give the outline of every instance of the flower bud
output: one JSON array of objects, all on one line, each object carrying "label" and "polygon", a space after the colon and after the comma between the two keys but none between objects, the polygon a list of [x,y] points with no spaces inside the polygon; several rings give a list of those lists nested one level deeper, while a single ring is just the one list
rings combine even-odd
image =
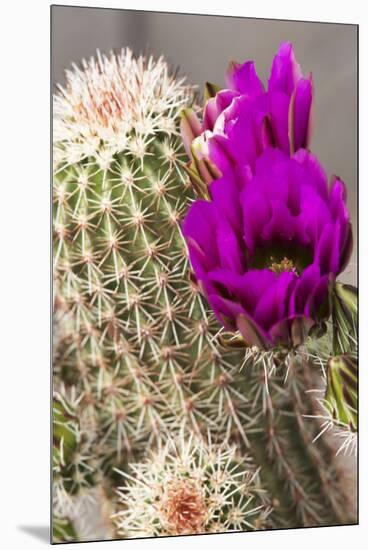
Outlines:
[{"label": "flower bud", "polygon": [[333,339],[333,346],[334,354],[338,355],[342,353],[356,352],[357,344],[357,289],[351,285],[336,283],[334,287],[332,298]]},{"label": "flower bud", "polygon": [[358,371],[357,356],[352,353],[346,353],[330,358],[327,364],[327,386],[326,399],[331,407],[333,416],[338,422],[349,427],[353,431],[357,431],[357,412],[358,406],[357,401]]}]

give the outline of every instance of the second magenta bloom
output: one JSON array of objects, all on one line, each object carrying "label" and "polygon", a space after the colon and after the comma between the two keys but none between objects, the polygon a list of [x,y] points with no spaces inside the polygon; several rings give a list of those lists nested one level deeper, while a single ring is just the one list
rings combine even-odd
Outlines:
[{"label": "second magenta bloom", "polygon": [[187,242],[191,261],[197,281],[219,320],[227,330],[240,332],[247,344],[267,349],[279,346],[291,348],[302,344],[311,329],[328,316],[329,287],[348,262],[351,249],[351,229],[346,203],[346,192],[344,184],[339,178],[333,178],[329,186],[323,169],[316,158],[302,148],[291,158],[281,151],[269,148],[256,161],[254,171],[228,170],[224,176],[209,184],[210,201],[198,200],[190,208],[183,225],[183,232]]},{"label": "second magenta bloom", "polygon": [[191,110],[184,115],[182,126],[183,139],[192,160],[191,168],[194,174],[207,184],[232,166],[246,166],[253,171],[257,157],[268,147],[275,147],[290,155],[299,149],[308,147],[311,133],[312,87],[312,79],[303,75],[300,67],[295,58],[292,44],[282,43],[273,61],[267,87],[263,85],[256,72],[254,62],[250,61],[240,64],[234,62],[230,63],[226,78],[227,88],[217,91],[212,87],[210,92],[213,96],[206,101],[201,122]]}]

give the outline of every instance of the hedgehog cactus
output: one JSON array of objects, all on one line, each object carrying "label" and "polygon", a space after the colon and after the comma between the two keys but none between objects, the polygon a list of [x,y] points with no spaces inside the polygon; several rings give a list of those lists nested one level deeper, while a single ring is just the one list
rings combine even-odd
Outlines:
[{"label": "hedgehog cactus", "polygon": [[[227,442],[238,445],[237,457],[249,455],[274,510],[267,519],[268,526],[323,525],[355,521],[341,504],[341,490],[333,462],[333,452],[323,437],[313,442],[320,425],[308,416],[313,412],[313,403],[304,392],[313,386],[315,373],[304,366],[300,355],[240,347],[235,336],[227,336],[212,313],[191,270],[180,223],[196,194],[184,170],[188,160],[178,131],[182,109],[194,106],[194,90],[181,79],[171,74],[164,59],[133,58],[129,49],[118,54],[100,55],[66,73],[66,87],[59,87],[54,102],[54,388],[59,394],[73,395],[73,417],[78,418],[78,440],[84,451],[69,453],[74,465],[82,459],[83,467],[70,467],[62,480],[62,492],[74,500],[98,485],[113,508],[118,509],[116,489],[122,483],[118,471],[131,476],[131,464],[146,464],[133,470],[150,475],[146,453],[162,447],[177,433],[185,433],[200,448],[201,435],[210,432],[213,443]],[[252,516],[252,528],[263,524],[264,508]],[[248,506],[234,528],[246,529]],[[124,533],[135,531],[135,512],[131,511],[132,526],[124,522]],[[54,515],[67,523],[67,514],[55,514],[59,502],[55,502]],[[57,501],[61,491],[53,490]],[[127,536],[114,532],[111,537]]]},{"label": "hedgehog cactus", "polygon": [[129,51],[123,51],[120,55],[98,58],[67,74],[67,85],[55,98],[54,142],[55,146],[54,192],[55,196],[54,224],[55,337],[54,383],[57,388],[60,383],[76,388],[80,396],[78,413],[84,420],[92,454],[98,458],[101,470],[113,476],[112,467],[123,467],[131,453],[139,453],[163,435],[186,423],[199,432],[202,426],[216,428],[220,420],[224,433],[236,429],[244,436],[242,410],[247,400],[236,388],[242,377],[234,366],[221,359],[217,345],[212,342],[218,327],[206,313],[200,296],[187,268],[186,248],[181,235],[180,220],[193,192],[186,184],[183,167],[185,159],[178,131],[180,110],[193,102],[193,89],[169,75],[164,60],[133,59]]}]

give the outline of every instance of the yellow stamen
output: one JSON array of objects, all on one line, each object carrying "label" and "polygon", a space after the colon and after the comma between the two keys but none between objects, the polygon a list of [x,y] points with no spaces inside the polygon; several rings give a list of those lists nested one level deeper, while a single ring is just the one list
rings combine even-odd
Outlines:
[{"label": "yellow stamen", "polygon": [[284,256],[283,260],[279,261],[281,262],[276,262],[274,258],[271,255],[270,259],[272,263],[271,264],[269,269],[279,274],[283,272],[293,272],[297,274],[297,270],[292,260]]}]

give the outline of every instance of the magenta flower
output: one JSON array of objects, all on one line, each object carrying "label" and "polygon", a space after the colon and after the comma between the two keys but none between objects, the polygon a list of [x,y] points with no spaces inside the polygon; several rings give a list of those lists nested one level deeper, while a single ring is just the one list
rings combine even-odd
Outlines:
[{"label": "magenta flower", "polygon": [[182,134],[184,143],[191,158],[190,173],[193,179],[207,184],[233,166],[241,166],[253,170],[257,157],[269,146],[275,147],[290,155],[299,149],[308,147],[311,127],[312,77],[304,78],[294,55],[291,43],[282,43],[273,61],[267,91],[257,76],[254,63],[250,60],[243,64],[231,63],[227,75],[227,88],[216,92],[211,86],[210,94],[216,94],[207,100],[204,110],[202,124],[193,111],[185,111],[182,123]]},{"label": "magenta flower", "polygon": [[190,258],[198,284],[205,294],[219,321],[229,331],[240,331],[247,345],[253,345],[265,349],[281,346],[290,348],[302,344],[311,329],[328,316],[329,289],[336,276],[343,270],[350,256],[352,241],[351,227],[346,206],[346,190],[343,182],[334,176],[329,186],[323,169],[316,158],[302,148],[290,158],[285,152],[269,147],[255,162],[253,170],[230,170],[209,185],[210,201],[198,200],[192,205],[183,223],[183,232],[188,246]]}]

